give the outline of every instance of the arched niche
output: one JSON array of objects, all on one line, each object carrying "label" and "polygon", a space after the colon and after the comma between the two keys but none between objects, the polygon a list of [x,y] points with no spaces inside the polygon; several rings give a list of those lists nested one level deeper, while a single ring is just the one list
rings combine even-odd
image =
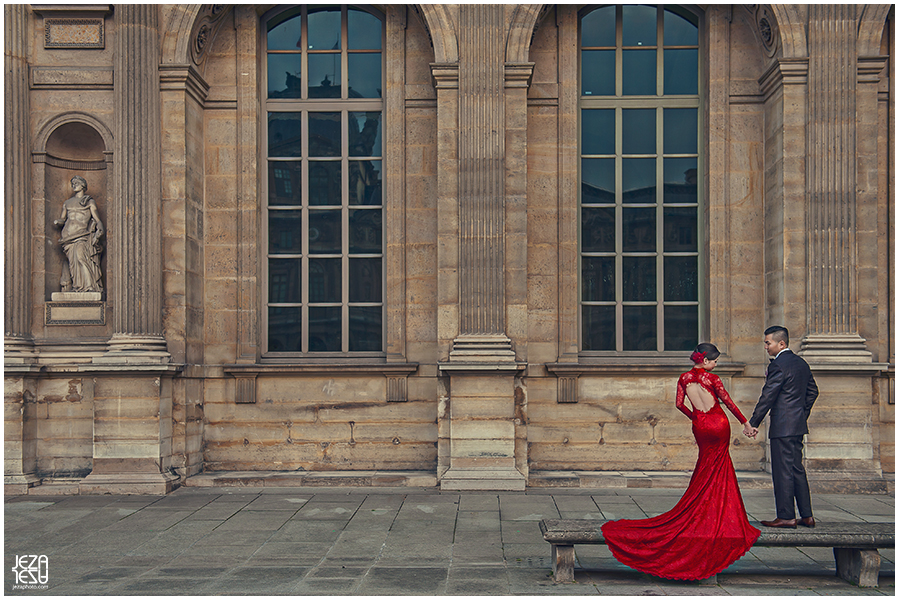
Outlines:
[{"label": "arched niche", "polygon": [[[43,289],[35,289],[36,296],[47,302],[53,293],[61,291],[60,279],[67,260],[59,244],[61,228],[53,223],[60,217],[63,203],[74,195],[70,180],[77,175],[85,179],[88,186],[86,193],[95,199],[102,222],[107,229],[103,247],[108,250],[108,238],[116,233],[109,230],[108,215],[109,191],[112,184],[112,137],[108,128],[100,121],[89,115],[81,113],[68,113],[49,120],[39,129],[33,154],[35,177],[35,214],[43,225],[43,241],[35,261],[36,269],[43,267],[43,278],[36,277]],[[107,251],[101,255],[102,280],[104,292],[107,288]],[[78,332],[87,335],[106,335],[106,326],[87,326],[97,332]]]}]

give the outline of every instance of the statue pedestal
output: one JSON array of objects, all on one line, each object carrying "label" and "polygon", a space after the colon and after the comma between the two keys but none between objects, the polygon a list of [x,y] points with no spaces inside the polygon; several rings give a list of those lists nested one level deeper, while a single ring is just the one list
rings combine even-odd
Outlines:
[{"label": "statue pedestal", "polygon": [[102,292],[56,292],[51,294],[51,301],[45,303],[45,325],[105,325],[105,304],[102,300]]}]

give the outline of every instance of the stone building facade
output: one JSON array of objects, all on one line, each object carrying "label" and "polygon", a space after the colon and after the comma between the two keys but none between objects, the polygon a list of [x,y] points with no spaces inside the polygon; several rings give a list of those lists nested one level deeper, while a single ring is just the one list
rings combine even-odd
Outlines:
[{"label": "stone building facade", "polygon": [[[686,473],[697,457],[690,427],[674,406],[675,383],[697,341],[713,341],[723,353],[718,372],[742,411],[751,413],[765,377],[764,328],[777,323],[791,329],[791,347],[810,362],[822,393],[811,415],[806,458],[814,488],[880,490],[892,487],[894,467],[894,183],[893,8],[889,5],[665,5],[660,7],[557,5],[165,5],[5,5],[5,485],[8,492],[64,487],[84,493],[167,492],[202,472],[259,472],[261,482],[440,485],[444,489],[520,489],[527,486],[625,486],[636,472]],[[102,274],[99,291],[71,291],[57,221],[75,175],[84,178],[105,230],[94,259]],[[766,471],[766,437],[749,442],[735,423],[732,456],[737,470]]]}]

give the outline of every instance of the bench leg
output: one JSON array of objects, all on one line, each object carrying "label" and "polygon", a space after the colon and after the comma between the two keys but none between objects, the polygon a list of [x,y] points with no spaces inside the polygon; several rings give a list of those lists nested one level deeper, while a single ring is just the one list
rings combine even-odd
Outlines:
[{"label": "bench leg", "polygon": [[557,583],[574,581],[574,574],[575,554],[573,545],[552,545],[552,554],[553,580]]},{"label": "bench leg", "polygon": [[860,587],[877,587],[881,558],[878,551],[869,549],[833,548],[836,566],[836,575],[847,581]]}]

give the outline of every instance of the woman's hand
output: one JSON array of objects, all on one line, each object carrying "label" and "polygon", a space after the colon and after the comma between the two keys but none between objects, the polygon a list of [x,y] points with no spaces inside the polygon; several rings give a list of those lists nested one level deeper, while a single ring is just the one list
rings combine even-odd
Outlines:
[{"label": "woman's hand", "polygon": [[755,438],[758,433],[758,429],[751,426],[748,421],[743,424],[743,434],[749,438]]}]

